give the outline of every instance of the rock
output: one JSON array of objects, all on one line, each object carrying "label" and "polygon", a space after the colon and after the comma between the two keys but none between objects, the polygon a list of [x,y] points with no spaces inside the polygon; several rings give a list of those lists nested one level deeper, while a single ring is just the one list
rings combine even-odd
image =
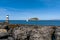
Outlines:
[{"label": "rock", "polygon": [[0,39],[1,40],[9,40],[7,39]]},{"label": "rock", "polygon": [[8,36],[8,34],[7,30],[3,29],[0,29],[0,38],[3,37]]},{"label": "rock", "polygon": [[19,27],[9,28],[8,32],[6,29],[6,27],[4,28],[3,26],[3,29],[0,29],[0,40],[52,40],[52,37],[53,35],[56,36],[56,40],[60,40],[60,27],[56,27],[55,25],[56,29],[55,30],[53,26],[31,26],[33,25],[29,26],[24,25],[23,27],[23,25]]},{"label": "rock", "polygon": [[50,27],[41,27],[43,28],[38,29],[40,28],[34,29],[33,29],[31,33],[30,40],[51,40],[51,32],[55,31]]},{"label": "rock", "polygon": [[12,37],[8,37],[8,40],[14,40],[14,38]]},{"label": "rock", "polygon": [[40,36],[41,36],[39,32],[35,29],[33,29],[30,35],[30,40],[40,40]]},{"label": "rock", "polygon": [[49,26],[39,27],[32,27],[20,26],[22,27],[17,27],[13,29],[13,37],[18,40],[51,40],[52,38],[51,39],[52,34],[54,31],[53,27]]},{"label": "rock", "polygon": [[56,40],[60,40],[60,27],[56,27],[55,34]]},{"label": "rock", "polygon": [[0,29],[0,33],[5,32],[6,34],[7,30],[5,29]]},{"label": "rock", "polygon": [[[26,30],[23,26],[23,28],[21,27],[17,28],[16,27],[13,31],[13,37],[16,39],[23,40],[27,37]],[[22,29],[21,30],[21,28],[22,28]]]}]

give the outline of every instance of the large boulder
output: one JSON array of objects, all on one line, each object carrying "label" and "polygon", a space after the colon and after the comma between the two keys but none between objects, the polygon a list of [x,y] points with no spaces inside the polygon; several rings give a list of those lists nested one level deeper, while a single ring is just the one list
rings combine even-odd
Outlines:
[{"label": "large boulder", "polygon": [[0,38],[7,36],[8,36],[8,33],[6,29],[0,29]]},{"label": "large boulder", "polygon": [[24,40],[27,36],[26,32],[26,28],[24,27],[17,27],[13,29],[13,37],[18,40]]},{"label": "large boulder", "polygon": [[54,30],[50,27],[40,27],[42,28],[33,29],[30,36],[30,40],[51,40],[51,34],[52,34]]}]

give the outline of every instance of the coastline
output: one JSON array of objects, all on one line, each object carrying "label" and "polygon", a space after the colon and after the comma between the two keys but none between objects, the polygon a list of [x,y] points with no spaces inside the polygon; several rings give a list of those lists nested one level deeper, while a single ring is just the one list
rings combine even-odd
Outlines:
[{"label": "coastline", "polygon": [[[52,36],[56,37],[56,38],[54,38],[54,39],[59,40],[58,38],[60,38],[59,36],[60,35],[60,26],[41,26],[41,25],[28,25],[28,24],[7,24],[7,23],[4,23],[4,24],[2,23],[2,24],[0,24],[0,29],[2,29],[3,31],[2,32],[0,32],[0,35],[3,35],[3,36],[0,36],[0,39],[2,39],[4,40],[7,39],[8,40],[9,39],[9,40],[53,40],[53,37]],[[3,32],[4,30],[8,32]],[[58,36],[56,37],[56,35]],[[5,36],[6,38],[4,38]],[[1,34],[1,33],[3,33]],[[1,30],[0,31],[1,31]],[[4,34],[4,35],[3,34]],[[8,37],[7,37],[8,36]]]}]

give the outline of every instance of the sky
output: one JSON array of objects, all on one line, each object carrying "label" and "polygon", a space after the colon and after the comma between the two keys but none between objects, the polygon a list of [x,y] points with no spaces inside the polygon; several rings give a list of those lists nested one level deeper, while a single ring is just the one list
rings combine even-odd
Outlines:
[{"label": "sky", "polygon": [[5,20],[6,19],[6,15],[9,15],[9,19],[12,20],[27,20],[27,19],[36,17],[40,19],[41,20],[60,20],[60,0],[0,0],[0,20]]}]

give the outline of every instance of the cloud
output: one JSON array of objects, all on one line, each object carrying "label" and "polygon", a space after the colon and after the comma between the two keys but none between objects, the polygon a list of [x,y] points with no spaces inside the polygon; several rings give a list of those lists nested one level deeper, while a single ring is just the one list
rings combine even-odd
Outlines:
[{"label": "cloud", "polygon": [[[5,19],[5,16],[8,15],[10,16],[10,20],[18,20],[21,19],[19,20],[30,18],[28,16],[32,17],[30,16],[32,15],[28,12],[23,10],[12,8],[0,8],[0,16],[1,18],[0,19],[3,19],[1,20]],[[29,16],[29,14],[30,14],[30,15]]]}]

